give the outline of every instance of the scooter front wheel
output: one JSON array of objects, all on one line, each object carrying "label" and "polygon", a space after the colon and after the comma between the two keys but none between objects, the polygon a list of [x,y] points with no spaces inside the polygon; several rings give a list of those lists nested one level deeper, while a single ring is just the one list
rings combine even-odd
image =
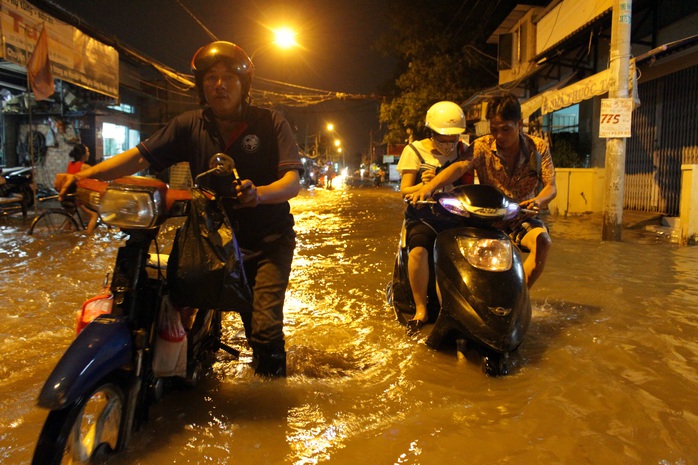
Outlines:
[{"label": "scooter front wheel", "polygon": [[62,409],[50,412],[40,435],[34,455],[32,463],[36,465],[41,464],[55,465],[60,464],[83,464],[94,463],[95,458],[117,450],[120,445],[120,433],[125,410],[125,396],[121,387],[111,382],[100,383],[100,385],[89,394],[72,404]]},{"label": "scooter front wheel", "polygon": [[494,377],[508,375],[509,373],[509,353],[497,353],[488,351],[482,355],[482,370],[486,375]]}]

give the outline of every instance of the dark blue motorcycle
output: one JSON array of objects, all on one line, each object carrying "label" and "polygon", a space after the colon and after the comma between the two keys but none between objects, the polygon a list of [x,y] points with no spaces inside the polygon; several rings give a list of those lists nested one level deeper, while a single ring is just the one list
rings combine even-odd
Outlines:
[{"label": "dark blue motorcycle", "polygon": [[[38,399],[38,405],[50,411],[39,437],[33,459],[33,464],[93,463],[97,457],[127,448],[132,432],[147,420],[150,405],[161,397],[166,379],[153,368],[157,356],[158,324],[167,294],[166,256],[150,252],[151,245],[155,243],[160,227],[167,218],[185,216],[191,195],[190,191],[169,189],[165,183],[151,178],[126,177],[109,184],[94,180],[79,180],[76,195],[83,204],[99,210],[102,219],[106,224],[120,228],[129,237],[118,251],[112,275],[109,295],[98,301],[109,308],[84,327],[66,351],[43,386]],[[188,333],[186,373],[182,378],[186,383],[195,383],[206,363],[214,359],[217,350],[224,350],[237,357],[239,352],[221,342],[221,311],[200,309],[196,313]],[[234,172],[233,160],[223,154],[217,154],[212,158],[209,171],[202,174],[228,175]]]}]

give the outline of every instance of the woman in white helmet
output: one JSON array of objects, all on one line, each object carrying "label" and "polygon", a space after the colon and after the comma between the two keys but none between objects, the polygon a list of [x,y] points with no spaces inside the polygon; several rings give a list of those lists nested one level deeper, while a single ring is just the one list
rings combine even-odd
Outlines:
[{"label": "woman in white helmet", "polygon": [[[409,144],[402,152],[397,168],[401,175],[401,192],[403,196],[415,193],[425,184],[432,180],[439,170],[449,165],[465,153],[466,146],[460,140],[460,136],[465,130],[465,115],[460,106],[451,101],[442,101],[431,106],[427,113],[425,123],[428,137]],[[430,271],[433,267],[433,246],[437,233],[451,226],[446,220],[434,217],[429,208],[419,208],[409,205],[405,214],[408,251],[408,275],[416,308],[414,318],[408,322],[407,330],[409,334],[415,334],[429,319],[428,305],[438,306],[435,290],[435,280]],[[469,178],[461,181],[467,183],[473,180]]]}]

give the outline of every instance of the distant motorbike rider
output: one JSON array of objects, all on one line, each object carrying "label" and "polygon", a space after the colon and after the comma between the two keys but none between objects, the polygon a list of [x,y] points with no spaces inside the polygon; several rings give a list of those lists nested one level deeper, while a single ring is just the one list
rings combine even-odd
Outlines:
[{"label": "distant motorbike rider", "polygon": [[[413,203],[429,197],[438,189],[475,170],[481,183],[492,186],[518,202],[523,209],[545,209],[557,194],[554,168],[549,146],[544,139],[522,133],[523,123],[520,104],[516,96],[507,91],[495,96],[488,102],[486,115],[490,125],[490,134],[476,139],[470,147],[464,160],[454,163],[419,189],[411,198]],[[551,244],[549,233],[542,220],[521,215],[504,226],[513,241],[523,249],[530,252],[524,263],[524,270],[528,287],[532,286],[542,273]]]},{"label": "distant motorbike rider", "polygon": [[[459,137],[465,130],[466,126],[464,113],[460,106],[451,101],[440,101],[430,107],[426,114],[425,125],[429,137],[409,144],[402,152],[397,168],[401,175],[401,192],[403,196],[415,193],[423,186],[434,178],[436,172],[451,164],[464,154],[466,147]],[[430,270],[433,268],[433,246],[438,232],[452,225],[450,220],[435,217],[428,208],[417,208],[410,205],[405,212],[408,252],[408,275],[416,308],[414,318],[408,322],[408,332],[414,333],[429,320],[428,295],[433,294],[434,278]],[[469,178],[463,182],[472,182]]]},{"label": "distant motorbike rider", "polygon": [[225,209],[237,228],[237,239],[241,247],[250,251],[253,258],[245,261],[245,270],[253,291],[253,312],[242,315],[248,340],[252,348],[256,373],[261,375],[286,376],[286,357],[283,327],[283,307],[295,244],[294,221],[288,201],[300,191],[300,175],[303,170],[293,132],[285,118],[277,111],[256,107],[250,104],[250,89],[255,66],[242,48],[230,42],[216,41],[202,47],[194,54],[191,65],[202,109],[186,112],[176,117],[138,146],[113,157],[87,170],[72,175],[56,176],[56,187],[62,193],[78,179],[91,178],[110,180],[144,170],[149,167],[159,171],[179,162],[189,162],[192,178],[207,170],[209,157],[221,151],[231,156],[242,180],[233,184],[229,178],[209,178],[206,186],[220,193],[231,193],[229,197],[223,199]]}]

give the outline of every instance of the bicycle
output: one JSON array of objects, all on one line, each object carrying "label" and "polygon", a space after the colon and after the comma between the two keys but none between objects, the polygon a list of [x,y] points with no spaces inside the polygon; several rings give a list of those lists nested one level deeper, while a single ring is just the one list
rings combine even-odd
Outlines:
[{"label": "bicycle", "polygon": [[[86,229],[86,223],[81,214],[79,206],[74,202],[75,194],[68,194],[65,200],[61,201],[61,208],[49,208],[44,211],[33,219],[28,231],[28,235],[47,237],[53,236],[59,234],[72,233]],[[39,202],[58,199],[59,195],[51,195],[42,198],[38,198]],[[103,224],[98,216],[97,225]]]}]

